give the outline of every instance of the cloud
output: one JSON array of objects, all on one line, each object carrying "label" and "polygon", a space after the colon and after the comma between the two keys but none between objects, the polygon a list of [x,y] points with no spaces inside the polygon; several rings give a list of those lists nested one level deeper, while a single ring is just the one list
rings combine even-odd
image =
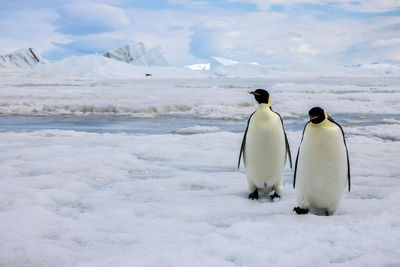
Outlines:
[{"label": "cloud", "polygon": [[[353,63],[377,61],[389,61],[399,56],[394,51],[398,41],[396,37],[399,30],[400,20],[399,16],[385,15],[360,17],[342,16],[324,19],[325,10],[305,10],[299,15],[296,10],[286,9],[279,12],[274,12],[270,10],[245,13],[239,16],[219,15],[219,22],[225,18],[226,23],[222,25],[207,22],[208,27],[198,28],[194,27],[194,32],[190,43],[191,51],[195,56],[205,58],[212,54],[241,61],[257,61],[264,64],[287,63],[291,64],[316,63]],[[215,20],[211,14],[209,21]],[[380,49],[376,48],[380,44]]]},{"label": "cloud", "polygon": [[[217,1],[163,0],[151,1],[137,0],[133,1],[121,0],[62,0],[58,1],[42,0],[35,1],[35,6],[31,1],[16,0],[0,4],[0,30],[0,53],[24,47],[35,47],[48,58],[57,59],[70,55],[77,55],[91,53],[102,53],[109,49],[132,42],[144,42],[146,46],[160,46],[163,53],[172,64],[179,66],[194,63],[207,62],[210,56],[219,56],[241,61],[252,62],[256,61],[263,64],[298,64],[319,62],[328,63],[357,63],[370,61],[387,61],[399,58],[399,46],[400,18],[394,10],[398,10],[393,1],[389,0],[378,1],[316,0],[272,0],[268,1],[254,0],[227,0]],[[392,13],[372,13],[374,7],[378,11],[392,11]],[[258,4],[258,9],[250,8],[249,3]],[[360,13],[370,9],[371,14]],[[134,7],[138,4],[142,8]],[[247,7],[243,9],[237,7]]]},{"label": "cloud", "polygon": [[123,40],[127,42],[142,42],[148,47],[159,46],[163,54],[171,64],[178,66],[183,66],[188,64],[205,62],[195,57],[190,52],[190,42],[193,31],[192,27],[202,24],[210,15],[203,12],[193,12],[185,10],[155,10],[131,8],[126,8],[127,15],[135,20],[129,27],[105,34],[108,37]]},{"label": "cloud", "polygon": [[374,47],[384,47],[391,46],[400,45],[400,38],[392,38],[390,39],[381,39],[373,42],[372,45]]},{"label": "cloud", "polygon": [[55,45],[53,48],[46,50],[45,51],[41,53],[41,56],[47,60],[52,61],[56,61],[61,60],[67,57],[74,56],[80,56],[85,55],[84,53],[80,53],[76,51],[68,49],[63,49],[65,48],[60,47],[55,44]]},{"label": "cloud", "polygon": [[364,42],[362,43],[358,43],[350,46],[344,55],[346,55],[354,60],[357,60],[358,63],[365,64],[373,62],[382,62],[385,58],[384,62],[399,63],[400,59],[400,45],[391,46],[387,47],[376,46],[368,42]]},{"label": "cloud", "polygon": [[48,9],[70,1],[71,0],[60,0],[56,1],[52,0],[37,0],[33,1],[21,0],[14,0],[10,1],[0,1],[0,10],[13,9],[13,10],[17,9],[20,10],[35,9],[33,8],[39,9],[46,8]]},{"label": "cloud", "polygon": [[230,0],[228,1],[235,2],[252,3],[256,4],[260,10],[268,10],[275,6],[282,6],[289,7],[297,5],[307,5],[332,6],[346,10],[354,12],[380,13],[384,12],[399,11],[399,0],[360,0],[356,1],[352,0],[267,0],[269,1],[261,0]]},{"label": "cloud", "polygon": [[399,34],[400,30],[400,23],[395,23],[391,25],[390,25],[383,29],[381,30],[385,32],[390,32],[394,34]]},{"label": "cloud", "polygon": [[271,64],[293,62],[306,60],[312,60],[313,57],[321,53],[316,38],[313,39],[313,26],[315,31],[315,27],[312,20],[299,18],[295,22],[286,16],[275,12],[263,11],[244,14],[240,17],[226,17],[224,21],[220,16],[213,20],[212,18],[206,23],[207,27],[199,28],[195,28],[190,43],[190,51],[194,56],[206,59],[214,55],[230,58],[241,61],[253,62],[256,61],[260,63]]},{"label": "cloud", "polygon": [[399,36],[399,27],[400,17],[381,17],[370,20],[364,24],[362,30],[357,38],[354,38],[353,43],[349,45],[343,55],[354,61],[358,60],[360,63],[381,62],[400,62],[400,39],[396,36]]},{"label": "cloud", "polygon": [[222,47],[223,43],[221,40],[224,34],[223,31],[216,29],[203,29],[201,28],[196,30],[194,34],[191,36],[190,47],[190,53],[194,56],[200,58],[207,59],[213,56],[220,55],[224,52]]},{"label": "cloud", "polygon": [[72,2],[61,6],[58,10],[60,16],[56,22],[59,27],[61,32],[65,34],[78,35],[83,35],[106,32],[110,32],[116,30],[126,27],[132,22],[123,9],[111,5],[84,1]]},{"label": "cloud", "polygon": [[54,43],[57,47],[73,51],[80,54],[85,54],[104,53],[109,50],[114,49],[126,44],[126,41],[107,37],[99,36],[93,35],[95,36],[86,36],[75,38],[74,42],[64,43]]},{"label": "cloud", "polygon": [[300,44],[298,47],[294,48],[290,48],[290,51],[294,52],[307,54],[316,55],[320,53],[320,51],[316,49],[312,49],[309,45],[302,43],[304,44]]},{"label": "cloud", "polygon": [[[364,0],[356,1],[342,0],[337,3],[343,8],[347,10],[355,12],[378,13],[389,12],[399,10],[400,6],[399,5],[399,1],[397,0],[378,0],[380,1],[372,0]],[[332,0],[330,1],[325,1],[329,3],[334,3],[336,2]]]},{"label": "cloud", "polygon": [[0,17],[0,53],[7,53],[22,48],[32,47],[36,49],[40,52],[54,47],[53,41],[64,42],[69,40],[68,38],[57,32],[57,28],[54,23],[58,16],[56,12],[50,9],[29,9],[25,10],[13,10],[5,12],[4,9]]},{"label": "cloud", "polygon": [[46,51],[41,55],[45,58],[48,58],[52,60],[59,60],[69,56],[79,56],[89,54],[102,54],[108,51],[119,47],[124,45],[128,43],[128,41],[124,39],[111,38],[106,36],[98,35],[89,35],[87,36],[74,36],[73,41],[62,43],[53,42],[53,48]]}]

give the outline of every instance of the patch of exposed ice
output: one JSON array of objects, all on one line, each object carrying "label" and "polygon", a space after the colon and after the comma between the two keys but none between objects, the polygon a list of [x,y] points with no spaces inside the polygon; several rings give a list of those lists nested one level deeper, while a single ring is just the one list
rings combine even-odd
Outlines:
[{"label": "patch of exposed ice", "polygon": [[218,132],[220,129],[218,127],[212,126],[203,126],[197,125],[192,127],[182,128],[177,130],[176,133],[181,134],[190,134],[207,133]]}]

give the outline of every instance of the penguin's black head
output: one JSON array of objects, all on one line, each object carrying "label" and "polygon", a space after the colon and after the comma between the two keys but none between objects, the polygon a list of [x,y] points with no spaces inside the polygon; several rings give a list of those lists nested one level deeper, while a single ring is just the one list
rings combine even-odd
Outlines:
[{"label": "penguin's black head", "polygon": [[309,110],[310,121],[315,124],[318,124],[325,120],[326,116],[325,112],[322,108],[318,107],[315,107]]},{"label": "penguin's black head", "polygon": [[250,94],[253,94],[256,100],[259,104],[263,103],[268,104],[269,102],[269,93],[265,90],[261,89],[257,89],[253,92],[250,92]]}]

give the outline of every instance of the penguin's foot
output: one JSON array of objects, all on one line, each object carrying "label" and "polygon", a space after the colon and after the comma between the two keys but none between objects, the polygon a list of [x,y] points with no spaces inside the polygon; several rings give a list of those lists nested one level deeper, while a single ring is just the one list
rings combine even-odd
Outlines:
[{"label": "penguin's foot", "polygon": [[271,202],[272,200],[273,202],[275,198],[279,198],[280,200],[280,195],[278,195],[275,191],[273,195],[270,195]]},{"label": "penguin's foot", "polygon": [[296,207],[292,210],[295,212],[299,215],[307,214],[309,211],[308,209],[304,209],[299,207]]},{"label": "penguin's foot", "polygon": [[256,189],[251,193],[249,194],[248,198],[254,200],[254,199],[258,199],[259,197],[259,195],[257,189]]},{"label": "penguin's foot", "polygon": [[327,211],[326,209],[325,216],[331,216],[336,214],[336,212],[328,209]]}]

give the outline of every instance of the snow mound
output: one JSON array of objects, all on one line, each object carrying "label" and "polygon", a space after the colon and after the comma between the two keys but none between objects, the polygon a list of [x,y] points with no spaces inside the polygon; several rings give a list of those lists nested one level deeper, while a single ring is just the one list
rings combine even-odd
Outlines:
[{"label": "snow mound", "polygon": [[241,77],[262,77],[269,73],[268,68],[260,65],[256,63],[245,63],[232,60],[220,57],[210,57],[210,72],[218,76]]},{"label": "snow mound", "polygon": [[40,57],[38,53],[32,48],[27,48],[29,49],[20,49],[12,53],[1,56],[0,57],[0,68],[28,68],[34,66],[38,63],[40,62]]},{"label": "snow mound", "polygon": [[218,132],[220,129],[218,127],[214,126],[203,126],[198,125],[194,126],[185,128],[182,128],[176,131],[177,134],[194,134],[207,133],[211,133]]},{"label": "snow mound", "polygon": [[204,64],[198,64],[188,65],[183,68],[193,70],[199,71],[202,70],[209,71],[210,69],[210,64],[208,63]]},{"label": "snow mound", "polygon": [[183,78],[187,77],[194,78],[200,78],[204,75],[193,71],[171,67],[147,66],[138,66],[119,61],[96,54],[97,55],[75,56],[66,58],[60,61],[41,64],[32,69],[31,74],[37,74],[52,77],[77,77],[96,78],[113,79],[117,78],[136,79],[151,79],[155,78],[170,79]]},{"label": "snow mound", "polygon": [[385,74],[389,75],[391,74],[400,75],[400,65],[396,65],[383,63],[374,63],[372,64],[368,64],[359,66],[359,67],[362,71],[371,72],[369,73],[374,72],[378,74]]},{"label": "snow mound", "polygon": [[112,58],[128,63],[135,65],[146,66],[169,66],[171,65],[165,58],[161,53],[160,48],[156,47],[149,49],[146,48],[143,43],[139,42],[140,43],[129,44],[119,48],[109,51],[104,54],[105,57]]},{"label": "snow mound", "polygon": [[260,65],[257,63],[250,63],[240,62],[229,59],[218,57],[210,57],[210,73],[217,76],[222,77],[258,78],[301,78],[303,79],[327,77],[380,77],[384,76],[393,77],[398,77],[400,74],[400,65],[383,63],[378,63],[362,65],[337,65],[323,64],[301,65],[277,66],[272,66]]}]

